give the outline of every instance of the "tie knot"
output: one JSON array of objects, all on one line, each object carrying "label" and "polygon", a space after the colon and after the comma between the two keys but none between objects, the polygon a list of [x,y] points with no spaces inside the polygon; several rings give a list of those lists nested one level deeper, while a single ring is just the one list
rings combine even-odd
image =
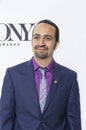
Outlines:
[{"label": "tie knot", "polygon": [[44,75],[45,77],[46,69],[39,68],[38,70],[39,70],[43,77]]}]

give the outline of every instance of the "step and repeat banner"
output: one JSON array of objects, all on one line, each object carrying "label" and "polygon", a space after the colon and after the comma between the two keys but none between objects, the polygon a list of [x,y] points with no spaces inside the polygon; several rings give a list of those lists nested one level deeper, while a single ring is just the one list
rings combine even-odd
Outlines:
[{"label": "step and repeat banner", "polygon": [[32,30],[35,24],[36,23],[41,20],[45,19],[49,19],[56,23],[60,30],[60,44],[59,49],[55,50],[54,57],[55,61],[74,70],[78,73],[78,80],[80,88],[81,109],[82,123],[82,130],[86,130],[86,93],[86,81],[85,83],[86,78],[85,74],[86,74],[86,26],[86,16],[85,11],[86,13],[86,8],[85,6],[86,4],[85,0],[56,0],[45,0],[39,1],[41,0],[17,0],[11,1],[13,0],[0,0],[0,95],[1,97],[1,92],[3,81],[4,76],[7,68],[15,65],[28,60],[33,56],[33,54],[31,46],[31,36]]}]

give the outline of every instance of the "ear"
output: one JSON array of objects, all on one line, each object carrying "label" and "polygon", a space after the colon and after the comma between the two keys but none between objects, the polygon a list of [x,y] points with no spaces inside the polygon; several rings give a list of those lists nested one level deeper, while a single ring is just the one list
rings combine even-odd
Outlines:
[{"label": "ear", "polygon": [[60,43],[61,42],[56,41],[55,48],[54,47],[55,51],[58,47]]}]

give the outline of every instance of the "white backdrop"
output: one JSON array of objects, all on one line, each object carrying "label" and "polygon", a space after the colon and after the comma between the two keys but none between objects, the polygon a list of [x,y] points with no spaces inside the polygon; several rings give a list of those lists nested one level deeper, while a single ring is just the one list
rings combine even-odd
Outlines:
[{"label": "white backdrop", "polygon": [[[64,65],[78,72],[78,79],[80,88],[81,106],[82,129],[82,130],[86,130],[86,89],[86,85],[85,81],[86,79],[85,75],[86,71],[86,57],[85,59],[86,53],[86,5],[86,1],[84,0],[35,0],[7,0],[0,0],[0,23],[12,23],[17,26],[18,23],[35,23],[43,19],[49,19],[53,21],[59,26],[60,30],[60,44],[59,48],[55,51],[54,56],[55,60],[59,63]],[[6,44],[9,42],[5,41],[5,47],[4,45],[3,47],[1,40],[0,43],[0,94],[1,96],[1,91],[3,80],[4,75],[7,68],[30,59],[33,55],[31,48],[31,44],[30,41],[25,42],[23,41],[19,43],[22,43],[18,46],[7,46]],[[0,24],[0,39],[2,34],[4,35]],[[15,43],[19,42],[17,38],[16,37]]]}]

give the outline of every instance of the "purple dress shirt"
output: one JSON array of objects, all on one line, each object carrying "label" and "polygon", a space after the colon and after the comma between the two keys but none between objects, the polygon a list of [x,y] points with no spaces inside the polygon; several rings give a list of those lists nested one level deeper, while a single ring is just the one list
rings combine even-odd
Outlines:
[{"label": "purple dress shirt", "polygon": [[[41,74],[38,69],[40,67],[34,59],[33,57],[32,60],[33,66],[35,78],[36,88],[39,96],[39,90],[40,84]],[[47,95],[48,93],[51,85],[52,77],[52,70],[54,62],[54,60],[52,60],[50,64],[45,68],[47,68],[46,75],[47,86],[46,91],[47,89]]]}]

